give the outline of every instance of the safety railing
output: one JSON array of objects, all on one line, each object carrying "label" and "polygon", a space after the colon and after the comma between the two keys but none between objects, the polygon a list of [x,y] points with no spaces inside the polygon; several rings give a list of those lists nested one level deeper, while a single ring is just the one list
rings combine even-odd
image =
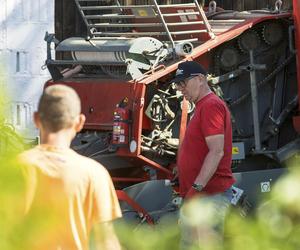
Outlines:
[{"label": "safety railing", "polygon": [[145,36],[158,38],[161,41],[171,43],[174,48],[176,44],[184,41],[195,42],[199,42],[204,41],[215,36],[207,19],[202,7],[198,4],[197,0],[195,0],[191,3],[171,4],[158,4],[156,0],[152,0],[150,5],[122,5],[117,1],[112,4],[108,1],[84,0],[75,0],[76,4],[92,38],[123,37],[145,37]]}]

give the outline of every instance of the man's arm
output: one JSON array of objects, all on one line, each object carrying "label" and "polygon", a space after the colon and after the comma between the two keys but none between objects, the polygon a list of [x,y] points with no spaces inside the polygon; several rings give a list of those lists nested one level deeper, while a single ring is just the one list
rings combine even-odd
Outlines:
[{"label": "man's arm", "polygon": [[105,222],[95,225],[94,228],[93,227],[95,249],[104,250],[121,250],[121,247],[118,239],[115,233],[114,227],[112,222]]},{"label": "man's arm", "polygon": [[94,194],[94,206],[93,223],[94,243],[97,247],[94,249],[105,250],[120,250],[121,248],[119,241],[115,233],[113,225],[113,221],[118,218],[122,217],[122,215],[119,203],[115,189],[111,178],[108,172],[102,165],[98,165],[95,172],[93,176]]},{"label": "man's arm", "polygon": [[194,182],[197,184],[201,184],[205,187],[208,182],[211,178],[217,169],[218,166],[224,154],[224,135],[222,134],[217,134],[219,135],[214,135],[206,137],[205,138],[209,151],[205,158],[200,172],[196,178]]},{"label": "man's arm", "polygon": [[17,157],[17,163],[22,172],[24,179],[25,183],[24,198],[24,214],[28,213],[30,209],[35,196],[37,185],[37,173],[35,168],[29,164],[27,162],[26,158],[23,153]]}]

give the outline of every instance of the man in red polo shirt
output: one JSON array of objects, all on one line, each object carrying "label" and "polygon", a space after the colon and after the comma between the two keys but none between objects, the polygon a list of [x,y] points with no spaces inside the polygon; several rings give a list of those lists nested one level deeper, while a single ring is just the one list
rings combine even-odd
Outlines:
[{"label": "man in red polo shirt", "polygon": [[[219,232],[223,225],[224,218],[232,196],[232,186],[235,181],[231,169],[232,137],[231,116],[226,104],[210,90],[207,81],[207,72],[199,63],[192,61],[188,61],[179,64],[174,81],[176,83],[177,89],[181,91],[187,100],[195,103],[196,107],[193,116],[189,122],[186,131],[184,139],[180,147],[177,163],[179,175],[180,193],[182,197],[187,198],[195,197],[196,207],[208,203],[212,205],[214,223],[204,230],[212,229]],[[192,219],[194,226],[190,227],[186,225],[182,237],[182,246],[188,246],[201,247],[202,242],[199,232],[203,232],[204,225],[199,225]],[[181,223],[188,222],[188,217],[194,215],[185,204],[181,210]],[[199,214],[200,209],[196,209]],[[198,227],[201,226],[201,231]]]}]

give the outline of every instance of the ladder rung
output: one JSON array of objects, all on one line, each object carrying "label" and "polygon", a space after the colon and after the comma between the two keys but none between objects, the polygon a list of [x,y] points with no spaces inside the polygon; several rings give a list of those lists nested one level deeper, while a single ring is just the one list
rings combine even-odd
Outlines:
[{"label": "ladder rung", "polygon": [[183,22],[171,23],[167,23],[168,26],[178,26],[193,25],[200,24],[204,24],[204,22],[202,21],[195,21],[193,22]]},{"label": "ladder rung", "polygon": [[112,6],[84,6],[79,8],[82,10],[103,10],[120,9],[125,9],[142,8],[146,8],[153,7],[155,6],[145,5],[141,5],[137,6],[139,5],[123,6],[114,5]]},{"label": "ladder rung", "polygon": [[[114,27],[118,28],[127,27],[161,27],[163,26],[162,23],[127,23],[123,24],[107,23],[97,23],[95,24],[90,24],[87,26],[92,27],[98,28],[103,27]],[[183,22],[171,23],[167,23],[168,26],[183,26],[190,25],[203,24],[203,21],[196,21],[194,22]]]},{"label": "ladder rung", "polygon": [[50,62],[47,62],[52,65],[56,65],[73,64],[90,65],[125,65],[125,62],[121,61],[113,62],[108,61],[108,62],[90,61],[83,61],[77,60],[79,61],[73,60],[54,60]]},{"label": "ladder rung", "polygon": [[94,2],[98,1],[99,2],[100,1],[107,2],[107,0],[76,0],[79,2]]},{"label": "ladder rung", "polygon": [[[143,8],[147,8],[151,7],[155,9],[155,6],[153,5],[132,5],[122,6],[114,5],[112,6],[88,6],[80,7],[81,10],[97,10],[114,9],[124,9]],[[163,5],[159,5],[159,8],[169,8],[186,7],[195,7],[195,4],[193,3],[189,3],[191,4],[181,4]]]},{"label": "ladder rung", "polygon": [[[167,35],[167,32],[94,32],[91,34],[95,35],[110,36],[148,36],[156,36]],[[208,31],[204,30],[187,30],[189,31],[185,31],[169,32],[173,35],[192,34],[201,33],[205,33]]]},{"label": "ladder rung", "polygon": [[198,15],[201,13],[197,12],[181,12],[179,13],[174,13],[162,14],[162,16],[166,17],[179,16],[183,16],[194,15]]},{"label": "ladder rung", "polygon": [[159,5],[159,8],[170,8],[174,7],[172,8],[177,7],[195,7],[195,4],[193,3],[181,3],[183,4],[178,4],[164,5]]},{"label": "ladder rung", "polygon": [[90,24],[87,26],[92,27],[98,28],[103,27],[121,28],[126,27],[161,27],[162,25],[162,23],[124,23],[120,24],[110,23],[97,23],[95,24]]},{"label": "ladder rung", "polygon": [[186,34],[203,33],[207,33],[207,31],[205,30],[186,30],[188,31],[183,31],[169,32],[173,35],[177,35]]},{"label": "ladder rung", "polygon": [[197,38],[193,38],[189,39],[179,40],[174,40],[175,43],[192,42],[199,41],[199,39]]},{"label": "ladder rung", "polygon": [[[182,7],[186,6],[187,7],[195,6],[195,4],[193,3],[184,3],[182,4],[163,5],[159,5],[159,7],[165,7],[163,8],[175,6],[178,7],[178,6]],[[76,0],[79,2],[98,2],[100,1],[107,2],[107,0]],[[135,5],[138,6],[144,6],[142,5]],[[151,5],[146,5],[149,6]]]},{"label": "ladder rung", "polygon": [[133,18],[136,16],[132,15],[119,15],[115,14],[115,15],[110,14],[108,15],[86,15],[85,18],[88,19],[126,19]]},{"label": "ladder rung", "polygon": [[120,36],[137,36],[135,37],[144,36],[156,36],[167,35],[167,33],[165,32],[136,32],[132,33],[128,32],[120,32],[116,33],[110,32],[94,32],[91,34],[95,35],[110,36],[115,36],[113,37]]},{"label": "ladder rung", "polygon": [[[93,37],[92,40],[101,40],[99,41],[104,40],[115,40],[115,37]],[[123,37],[119,37],[118,40],[131,40],[131,38]]]}]

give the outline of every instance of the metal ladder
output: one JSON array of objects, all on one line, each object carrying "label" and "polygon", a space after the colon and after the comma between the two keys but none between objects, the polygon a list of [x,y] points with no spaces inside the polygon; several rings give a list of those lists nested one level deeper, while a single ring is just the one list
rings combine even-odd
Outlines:
[{"label": "metal ladder", "polygon": [[[149,36],[167,37],[167,40],[172,44],[173,49],[176,43],[184,41],[195,42],[199,40],[196,38],[181,40],[176,40],[173,36],[180,35],[184,35],[204,33],[208,33],[209,37],[213,39],[215,36],[206,17],[202,7],[198,4],[197,0],[193,0],[193,3],[158,5],[157,0],[152,0],[153,4],[151,5],[120,5],[117,0],[115,5],[98,5],[99,0],[75,0],[76,4],[92,38],[106,38],[104,39],[120,37],[127,38]],[[204,25],[204,28],[191,30],[170,31],[170,27],[186,27],[189,25],[197,25],[200,24]],[[167,8],[176,8],[178,7],[185,8],[188,12],[164,13],[163,10]],[[173,22],[172,23],[165,21],[169,17],[185,17],[187,21]],[[192,15],[198,17],[198,21],[189,21],[187,17]],[[133,20],[150,20],[150,22],[133,23]],[[147,29],[144,31],[135,32],[135,28]],[[97,5],[83,6],[84,3],[92,4],[94,1]],[[157,27],[159,31],[147,31],[148,29],[152,29]],[[108,1],[103,0],[103,3],[108,3]],[[196,11],[192,9],[196,7]]]}]

